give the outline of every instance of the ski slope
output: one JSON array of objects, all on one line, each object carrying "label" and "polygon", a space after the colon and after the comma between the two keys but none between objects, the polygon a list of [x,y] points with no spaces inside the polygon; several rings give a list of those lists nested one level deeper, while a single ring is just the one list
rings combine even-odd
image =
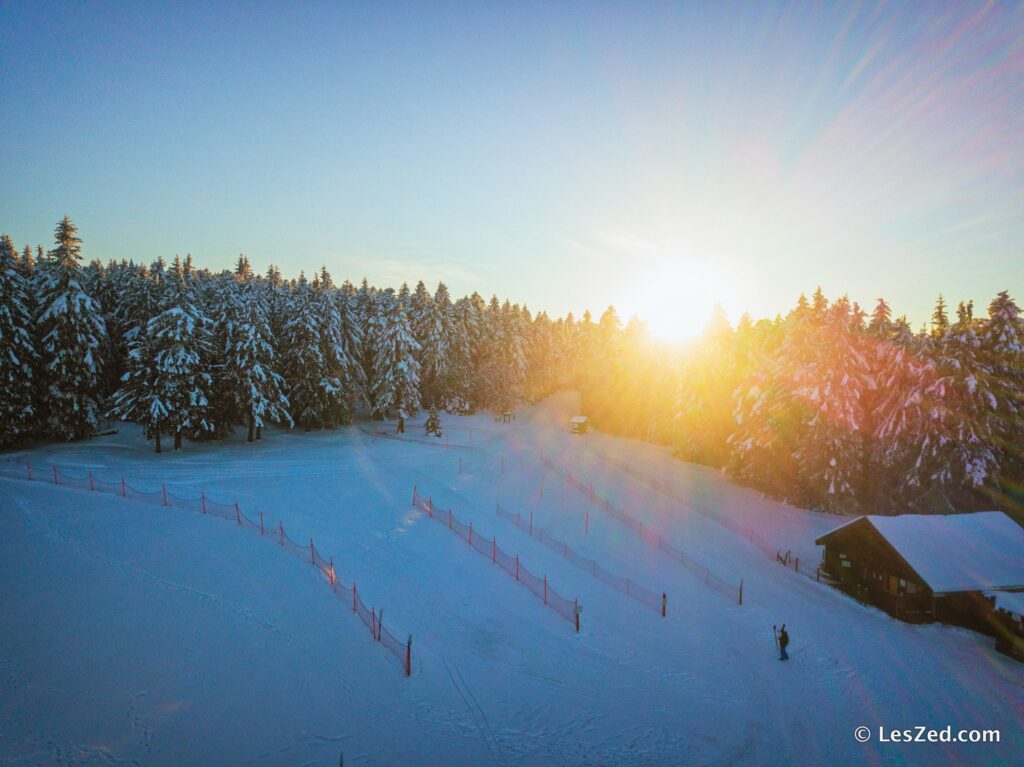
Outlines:
[{"label": "ski slope", "polygon": [[[247,515],[282,520],[295,541],[313,539],[346,584],[355,580],[366,603],[385,608],[385,623],[398,637],[413,636],[412,675],[408,678],[353,614],[339,605],[316,570],[229,521],[38,482],[0,479],[0,676],[0,764],[323,764],[445,765],[906,764],[1013,764],[1024,751],[1024,666],[995,653],[990,639],[954,627],[905,625],[776,564],[742,530],[815,561],[814,538],[837,520],[765,500],[707,468],[679,463],[655,446],[596,434],[573,438],[563,428],[575,405],[571,395],[558,395],[502,426],[486,415],[443,418],[449,449],[410,426],[406,441],[373,437],[377,422],[321,433],[270,431],[261,443],[193,444],[180,453],[154,454],[135,428],[81,444],[44,446],[2,459],[125,478],[136,487],[239,504]],[[450,531],[410,507],[413,487],[509,551],[583,608],[580,633]],[[540,453],[557,460],[726,580],[745,582],[742,607],[708,586],[543,468]],[[667,618],[619,593],[495,513],[496,504],[524,516],[611,572],[668,595]],[[857,743],[855,727],[908,728],[916,726],[1000,729],[999,744]],[[771,625],[786,622],[792,635],[789,664],[777,661]],[[666,482],[660,492],[617,467],[625,465]]]}]

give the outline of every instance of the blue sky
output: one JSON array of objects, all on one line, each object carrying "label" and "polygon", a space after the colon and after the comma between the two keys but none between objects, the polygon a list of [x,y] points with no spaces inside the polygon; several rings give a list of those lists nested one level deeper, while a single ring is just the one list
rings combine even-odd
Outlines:
[{"label": "blue sky", "polygon": [[0,227],[20,243],[49,242],[54,223],[66,213],[81,227],[87,257],[149,260],[190,252],[203,266],[224,267],[245,251],[260,270],[275,262],[289,275],[325,264],[337,279],[367,277],[379,284],[445,279],[454,292],[495,292],[556,314],[615,304],[623,316],[637,311],[666,335],[686,335],[721,301],[730,314],[773,315],[818,286],[869,305],[883,295],[916,323],[925,320],[937,292],[985,304],[1001,288],[1024,296],[1024,4],[524,3],[420,4],[52,4],[0,2]]}]

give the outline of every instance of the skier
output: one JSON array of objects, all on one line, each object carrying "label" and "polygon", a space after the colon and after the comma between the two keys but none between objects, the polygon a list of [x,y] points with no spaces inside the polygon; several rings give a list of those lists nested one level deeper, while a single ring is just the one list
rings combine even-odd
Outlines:
[{"label": "skier", "polygon": [[788,660],[787,648],[789,641],[789,636],[785,624],[782,624],[779,634],[778,641],[780,652],[780,660]]}]

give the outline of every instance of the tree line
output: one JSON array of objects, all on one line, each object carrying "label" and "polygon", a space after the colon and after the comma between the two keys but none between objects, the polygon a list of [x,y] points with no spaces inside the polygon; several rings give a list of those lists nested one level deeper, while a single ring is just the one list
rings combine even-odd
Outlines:
[{"label": "tree line", "polygon": [[413,417],[422,409],[467,413],[480,408],[507,409],[568,384],[555,378],[552,359],[567,323],[492,296],[488,303],[477,293],[453,300],[443,282],[431,293],[421,281],[413,290],[335,283],[325,267],[313,276],[286,280],[275,266],[258,276],[244,255],[233,270],[216,273],[194,267],[191,257],[147,266],[126,261],[82,265],[81,242],[74,224],[66,217],[56,226],[54,247],[17,250],[9,235],[0,239],[0,445],[14,445],[38,438],[79,439],[94,435],[105,417],[140,423],[159,452],[162,439],[172,439],[175,450],[187,439],[216,439],[243,425],[253,441],[269,423],[317,430],[349,423],[360,406],[376,418]]},{"label": "tree line", "polygon": [[612,309],[586,334],[579,381],[586,409],[604,429],[673,446],[679,457],[717,467],[744,483],[801,507],[848,513],[950,512],[955,510],[1004,509],[1024,520],[1024,330],[1018,306],[1005,290],[992,299],[983,318],[975,316],[973,302],[960,302],[952,313],[940,295],[929,324],[916,331],[881,298],[870,315],[844,297],[830,302],[819,288],[810,300],[802,296],[787,315],[755,322],[745,314],[733,329],[719,309],[700,340],[680,354],[641,341],[642,329],[634,323],[622,328]]},{"label": "tree line", "polygon": [[1024,323],[1010,294],[1001,291],[978,318],[970,301],[950,310],[940,295],[929,325],[916,331],[881,298],[870,315],[844,297],[829,302],[820,289],[783,316],[755,321],[745,314],[733,328],[719,310],[700,339],[682,351],[653,341],[637,317],[623,325],[612,306],[599,317],[559,318],[475,293],[453,300],[443,282],[431,293],[421,281],[413,290],[335,283],[327,270],[286,280],[274,265],[259,276],[242,255],[231,272],[195,268],[190,257],[145,265],[125,261],[82,265],[81,240],[67,217],[56,226],[54,247],[17,250],[8,235],[0,236],[0,445],[10,446],[41,438],[78,439],[94,435],[104,417],[139,422],[153,443],[222,438],[241,425],[253,441],[269,423],[315,430],[348,424],[359,408],[376,418],[413,417],[422,409],[468,414],[479,409],[506,410],[568,387],[580,390],[584,412],[603,430],[672,446],[682,459],[719,467],[738,480],[796,505],[838,512],[886,513],[1000,508],[1019,513],[1024,494]]}]

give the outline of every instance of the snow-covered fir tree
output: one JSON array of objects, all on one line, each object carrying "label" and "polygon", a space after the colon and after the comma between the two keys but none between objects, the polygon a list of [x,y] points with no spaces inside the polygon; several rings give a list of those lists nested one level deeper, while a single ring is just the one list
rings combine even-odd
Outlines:
[{"label": "snow-covered fir tree", "polygon": [[0,445],[14,444],[29,434],[35,422],[33,378],[37,357],[32,338],[33,325],[29,301],[29,281],[19,268],[18,255],[10,237],[4,233],[0,238]]},{"label": "snow-covered fir tree", "polygon": [[290,427],[293,423],[288,411],[288,400],[284,393],[284,381],[274,367],[275,357],[265,293],[252,281],[250,269],[248,279],[236,273],[236,279],[227,284],[220,314],[217,323],[221,344],[217,376],[220,390],[217,394],[227,400],[224,416],[239,420],[247,426],[249,443],[261,437],[262,428],[271,423],[282,423]]},{"label": "snow-covered fir tree", "polygon": [[210,394],[213,382],[207,363],[212,342],[212,322],[195,304],[188,287],[180,277],[169,282],[160,312],[148,321],[144,330],[134,335],[130,344],[128,368],[122,382],[122,386],[114,396],[113,416],[143,424],[148,438],[154,439],[156,452],[162,451],[161,436],[174,436],[174,450],[181,449],[183,435],[212,430]]},{"label": "snow-covered fir tree", "polygon": [[38,347],[41,358],[40,372],[45,393],[46,433],[64,439],[77,439],[89,436],[96,432],[100,412],[102,360],[101,354],[106,342],[106,325],[99,305],[83,288],[84,276],[81,267],[81,241],[72,222],[66,216],[55,228],[55,246],[49,253],[40,274],[38,289],[40,297],[37,327]]},{"label": "snow-covered fir tree", "polygon": [[374,315],[374,368],[370,384],[372,395],[373,415],[387,418],[391,412],[396,412],[403,418],[414,418],[420,407],[420,364],[418,360],[419,345],[414,336],[406,309],[389,290],[378,293]]}]

